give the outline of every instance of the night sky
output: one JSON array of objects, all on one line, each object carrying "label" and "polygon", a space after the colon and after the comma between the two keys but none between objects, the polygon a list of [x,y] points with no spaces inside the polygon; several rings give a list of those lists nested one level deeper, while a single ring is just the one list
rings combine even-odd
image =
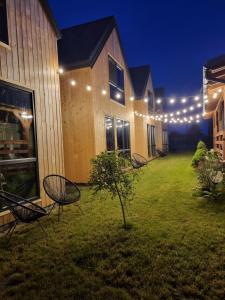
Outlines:
[{"label": "night sky", "polygon": [[161,86],[165,87],[167,96],[186,96],[195,94],[199,92],[202,86],[202,69],[203,65],[208,59],[225,53],[225,0],[170,0],[172,1],[164,0],[151,1],[145,0],[132,1],[124,0],[91,0],[80,1],[70,0],[50,0],[50,3],[60,28],[68,27],[112,15],[116,17],[119,27],[126,56],[129,66],[135,66],[145,64],[151,64],[154,86]]}]

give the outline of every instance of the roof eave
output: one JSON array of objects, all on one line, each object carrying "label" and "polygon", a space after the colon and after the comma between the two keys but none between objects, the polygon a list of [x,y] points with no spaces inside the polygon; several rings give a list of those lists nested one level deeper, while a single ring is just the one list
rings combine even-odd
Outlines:
[{"label": "roof eave", "polygon": [[54,17],[51,9],[47,0],[40,0],[40,2],[51,24],[51,25],[55,32],[58,39],[62,38],[61,37],[61,33],[59,29],[56,21]]}]

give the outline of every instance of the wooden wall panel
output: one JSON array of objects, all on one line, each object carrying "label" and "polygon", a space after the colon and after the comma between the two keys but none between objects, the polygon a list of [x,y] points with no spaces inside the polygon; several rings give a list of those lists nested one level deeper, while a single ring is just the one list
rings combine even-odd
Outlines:
[{"label": "wooden wall panel", "polygon": [[[0,79],[22,87],[33,89],[35,95],[36,117],[39,166],[39,170],[41,191],[41,197],[43,206],[47,205],[49,202],[42,188],[42,183],[44,176],[53,173],[64,174],[64,166],[63,145],[61,119],[61,107],[58,68],[57,39],[55,33],[41,5],[38,0],[7,0],[8,27],[9,33],[9,47],[0,46]],[[8,217],[4,217],[0,215],[0,224],[5,223]]]},{"label": "wooden wall panel", "polygon": [[[93,110],[93,89],[90,93],[86,89],[86,85],[92,85],[91,78],[91,68],[85,68],[68,72],[67,72],[60,77],[62,106],[63,128],[65,163],[65,172],[67,177],[75,182],[84,183],[88,182],[90,170],[90,161],[95,155],[94,119]],[[71,85],[71,80],[75,79],[77,83],[76,87]]]}]

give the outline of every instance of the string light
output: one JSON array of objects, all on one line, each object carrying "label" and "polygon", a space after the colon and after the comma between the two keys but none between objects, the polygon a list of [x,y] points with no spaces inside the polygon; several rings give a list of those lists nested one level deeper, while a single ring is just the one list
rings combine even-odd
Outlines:
[{"label": "string light", "polygon": [[156,103],[159,104],[161,104],[162,100],[160,99],[161,98],[157,99]]},{"label": "string light", "polygon": [[[137,116],[158,121],[168,123],[184,123],[193,121],[193,117],[189,116],[187,117],[190,119],[184,118],[174,118],[174,115],[180,116],[182,113],[186,114],[189,110],[192,111],[196,108],[199,108],[203,105],[199,102],[196,106],[194,105],[187,107],[180,111],[180,110],[173,112],[169,112],[168,114],[160,115],[147,115],[139,113],[136,111],[134,112],[136,116]],[[115,95],[116,99],[121,99],[122,95],[119,91]],[[85,87],[88,92],[92,91],[92,89],[91,85],[85,85]],[[102,95],[106,95],[108,94],[106,89],[101,89],[100,91]],[[72,86],[76,86],[77,82],[73,79],[69,82]],[[170,103],[173,104],[176,102],[176,98],[170,98]],[[182,98],[181,99],[181,103],[184,103],[183,104],[187,102],[187,98]],[[199,115],[199,114],[195,116],[195,119],[200,120],[200,116],[204,116],[204,114]],[[200,100],[200,96],[194,96],[196,97],[192,97],[195,101]],[[156,101],[157,105],[158,104],[162,103],[162,99],[158,98]],[[208,102],[208,98],[207,95],[203,96],[203,97],[205,101],[203,102]],[[130,96],[130,101],[132,101],[136,100],[134,96]],[[59,72],[61,74],[65,71],[61,68],[60,67]],[[214,97],[218,96],[218,92],[214,92]],[[148,97],[144,98],[144,102],[148,102]],[[26,119],[27,118],[31,118],[28,115],[28,117],[24,115]]]},{"label": "string light", "polygon": [[169,101],[170,104],[174,104],[175,103],[175,99],[173,98],[172,97]]},{"label": "string light", "polygon": [[76,81],[75,80],[71,80],[71,82],[70,82],[72,86],[75,86],[76,85]]},{"label": "string light", "polygon": [[218,95],[219,94],[215,93],[213,95],[213,99],[216,99]]}]

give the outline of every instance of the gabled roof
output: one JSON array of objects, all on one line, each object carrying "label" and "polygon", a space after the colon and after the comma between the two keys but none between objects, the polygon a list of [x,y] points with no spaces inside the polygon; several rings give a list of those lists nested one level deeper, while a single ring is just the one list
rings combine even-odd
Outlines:
[{"label": "gabled roof", "polygon": [[[87,23],[64,29],[61,31],[62,35],[62,39],[58,43],[59,60],[60,64],[67,70],[91,66],[92,67],[96,61],[104,46],[106,42],[114,28],[117,30],[118,36],[120,41],[120,38],[115,18],[112,16],[105,18]],[[121,45],[122,53],[123,51],[122,47]]]},{"label": "gabled roof", "polygon": [[60,38],[61,35],[54,17],[51,9],[49,5],[48,0],[39,0],[49,20],[51,25],[55,32],[58,38]]},{"label": "gabled roof", "polygon": [[224,67],[225,65],[225,55],[221,55],[212,59],[208,60],[205,66],[206,68],[211,69],[217,69],[221,67]]},{"label": "gabled roof", "polygon": [[137,99],[141,99],[144,97],[147,85],[150,75],[151,70],[149,65],[146,65],[142,66],[130,68],[129,68],[131,79],[135,95],[135,96]]}]

